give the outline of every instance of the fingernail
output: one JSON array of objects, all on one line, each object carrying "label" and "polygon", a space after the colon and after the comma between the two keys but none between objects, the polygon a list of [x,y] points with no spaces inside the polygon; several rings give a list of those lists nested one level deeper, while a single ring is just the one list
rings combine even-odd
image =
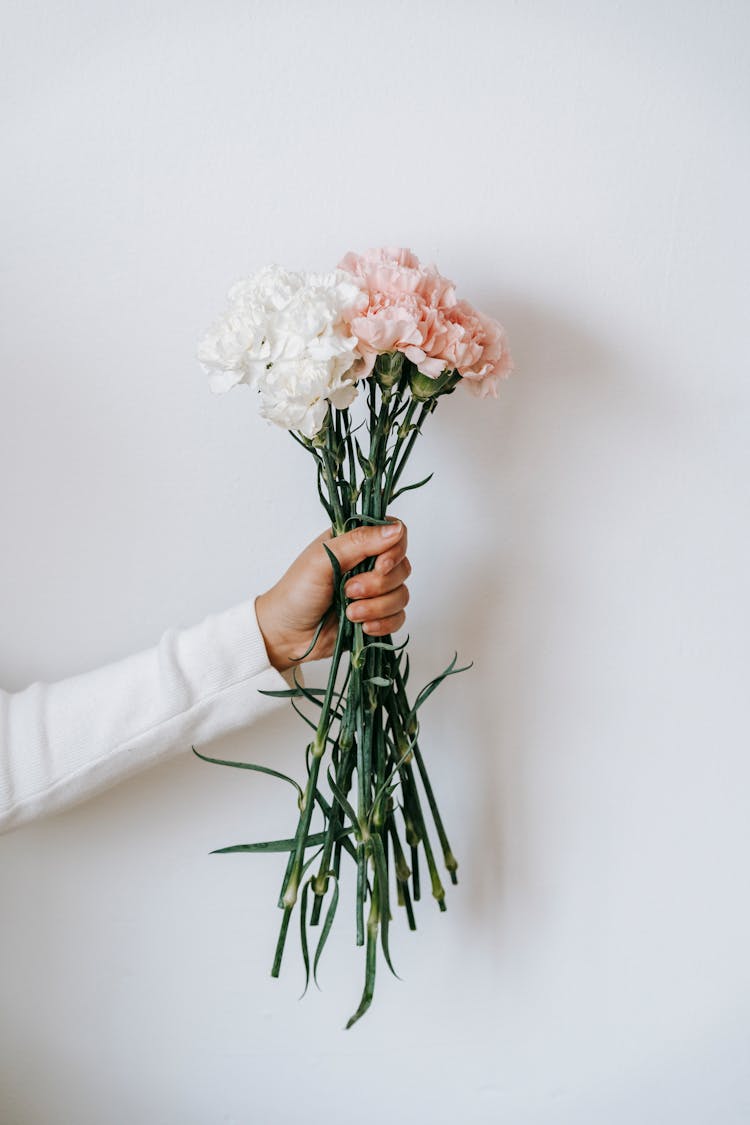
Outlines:
[{"label": "fingernail", "polygon": [[363,587],[361,583],[354,581],[346,585],[346,594],[350,597],[357,597],[363,594]]},{"label": "fingernail", "polygon": [[381,534],[384,539],[394,539],[401,533],[401,525],[400,521],[395,521],[397,522],[390,523],[381,527]]}]

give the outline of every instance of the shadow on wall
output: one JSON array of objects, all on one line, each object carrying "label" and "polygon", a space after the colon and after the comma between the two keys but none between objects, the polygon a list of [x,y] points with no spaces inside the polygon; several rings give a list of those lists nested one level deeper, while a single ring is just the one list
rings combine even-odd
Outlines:
[{"label": "shadow on wall", "polygon": [[576,615],[575,599],[580,597],[581,522],[592,502],[585,483],[608,471],[623,472],[602,454],[610,427],[639,425],[643,419],[643,372],[633,362],[610,351],[581,325],[566,320],[552,310],[505,301],[496,312],[509,331],[516,373],[499,388],[499,402],[483,402],[459,390],[436,411],[426,457],[442,450],[432,498],[449,558],[438,563],[436,578],[448,593],[436,616],[420,626],[420,643],[430,652],[458,649],[461,664],[474,660],[474,669],[444,688],[445,722],[472,778],[463,813],[465,854],[459,856],[467,906],[479,923],[471,928],[497,952],[520,925],[525,941],[545,917],[544,880],[536,862],[539,814],[534,807],[533,782],[556,752],[544,714],[546,699],[560,673],[560,646],[553,652],[548,641],[549,621]]}]

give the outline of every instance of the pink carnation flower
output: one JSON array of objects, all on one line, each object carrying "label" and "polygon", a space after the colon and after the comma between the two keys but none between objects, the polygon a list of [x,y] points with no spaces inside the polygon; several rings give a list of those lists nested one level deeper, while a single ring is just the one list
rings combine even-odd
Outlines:
[{"label": "pink carnation flower", "polygon": [[350,319],[350,328],[359,341],[359,351],[364,363],[362,375],[370,374],[378,353],[397,350],[402,352],[426,375],[437,378],[445,368],[438,353],[444,344],[445,327],[442,310],[456,305],[454,285],[433,267],[424,267],[410,250],[403,248],[370,249],[363,255],[348,253],[342,260],[339,267],[352,273],[369,299],[367,307]]},{"label": "pink carnation flower", "polygon": [[459,301],[448,314],[453,324],[461,330],[461,335],[455,345],[450,347],[444,354],[446,365],[457,370],[473,393],[482,398],[497,397],[497,384],[500,379],[508,376],[514,368],[505,330],[500,323],[477,310],[466,301]]},{"label": "pink carnation flower", "polygon": [[353,275],[368,300],[365,307],[352,310],[346,319],[358,341],[357,351],[361,357],[359,377],[370,375],[378,353],[400,351],[425,375],[435,379],[447,370],[456,370],[466,379],[471,390],[480,397],[497,396],[497,381],[511,371],[512,363],[504,330],[500,324],[480,313],[466,302],[457,300],[453,282],[442,276],[434,266],[423,266],[409,249],[388,247],[366,251],[362,256],[349,252],[338,265]]}]

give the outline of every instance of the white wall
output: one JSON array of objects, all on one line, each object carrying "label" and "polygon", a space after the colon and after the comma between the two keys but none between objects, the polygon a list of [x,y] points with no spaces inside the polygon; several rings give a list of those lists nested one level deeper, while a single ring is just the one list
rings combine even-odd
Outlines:
[{"label": "white wall", "polygon": [[[0,1119],[4,1125],[177,1125],[415,1122],[525,1125],[746,1122],[750,1111],[748,843],[748,363],[748,7],[740,2],[383,3],[39,3],[8,4],[0,53],[3,253],[0,412],[0,681],[7,690],[80,671],[154,643],[166,626],[189,624],[266,586],[323,524],[306,455],[256,417],[250,396],[211,397],[193,351],[232,280],[269,262],[325,269],[345,251],[388,242],[410,245],[508,326],[519,371],[495,405],[456,395],[441,406],[415,460],[436,481],[400,508],[410,527],[414,569],[409,626],[417,673],[425,677],[457,648],[477,669],[442,690],[425,716],[428,754],[462,868],[444,917],[423,902],[418,934],[393,933],[401,983],[381,973],[372,1013],[351,1033],[341,1031],[361,988],[361,963],[345,912],[322,969],[324,990],[298,1002],[303,969],[293,940],[281,981],[268,977],[277,923],[278,860],[207,856],[212,847],[287,830],[294,809],[272,782],[207,767],[186,754],[85,805],[0,840]],[[304,732],[283,710],[276,719],[212,750],[246,754],[298,772]]]}]

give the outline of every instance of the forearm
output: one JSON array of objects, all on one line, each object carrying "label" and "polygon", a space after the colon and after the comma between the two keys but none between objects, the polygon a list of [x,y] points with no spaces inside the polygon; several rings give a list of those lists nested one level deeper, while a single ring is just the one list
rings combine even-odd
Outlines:
[{"label": "forearm", "polygon": [[0,693],[0,831],[8,831],[42,815],[62,810],[158,762],[242,727],[271,710],[277,704],[257,690],[289,687],[291,675],[282,676],[271,665],[251,601],[210,617],[192,628],[167,631],[156,646],[99,669],[52,684],[36,683],[16,694]]}]

